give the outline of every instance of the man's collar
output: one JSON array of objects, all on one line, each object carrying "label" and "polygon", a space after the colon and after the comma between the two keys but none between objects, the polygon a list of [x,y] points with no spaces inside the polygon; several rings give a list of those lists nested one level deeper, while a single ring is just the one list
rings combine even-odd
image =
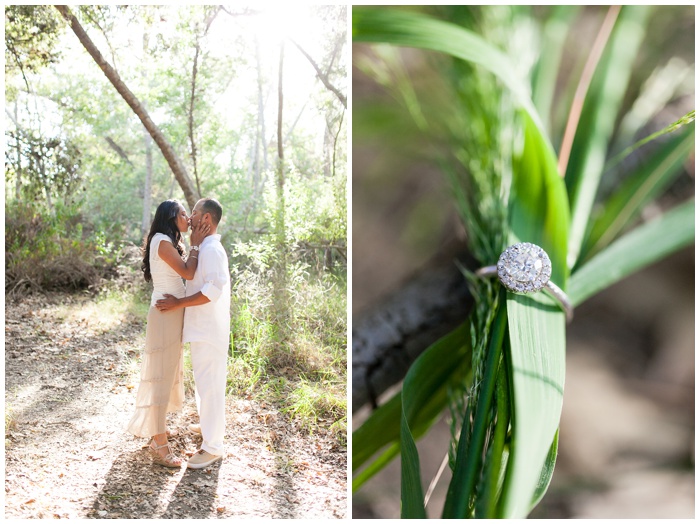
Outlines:
[{"label": "man's collar", "polygon": [[216,241],[220,241],[221,237],[221,234],[216,233],[216,234],[209,235],[203,239],[202,243],[201,244],[207,243],[212,239]]}]

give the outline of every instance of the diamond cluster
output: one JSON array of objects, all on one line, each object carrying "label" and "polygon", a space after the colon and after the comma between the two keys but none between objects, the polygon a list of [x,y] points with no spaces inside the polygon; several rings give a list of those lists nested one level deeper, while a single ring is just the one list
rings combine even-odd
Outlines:
[{"label": "diamond cluster", "polygon": [[497,265],[499,279],[508,290],[517,293],[528,293],[541,290],[549,280],[551,276],[551,262],[545,251],[537,245],[526,242],[510,246],[500,256]]}]

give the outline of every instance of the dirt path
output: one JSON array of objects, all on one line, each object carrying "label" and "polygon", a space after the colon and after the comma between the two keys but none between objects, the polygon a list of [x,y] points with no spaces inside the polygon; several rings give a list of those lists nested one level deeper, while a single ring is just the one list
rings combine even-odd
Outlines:
[{"label": "dirt path", "polygon": [[[56,295],[49,297],[31,297],[18,302],[6,299],[5,322],[5,405],[14,418],[5,440],[5,518],[225,518],[250,517],[295,518],[345,518],[347,514],[347,452],[330,438],[301,433],[272,405],[251,399],[228,398],[226,443],[228,454],[224,461],[204,470],[171,470],[152,464],[145,448],[146,440],[133,437],[124,431],[133,410],[137,372],[134,363],[143,344],[145,321],[132,316],[113,327],[73,313],[90,307],[90,299],[75,295]],[[184,411],[171,418],[169,428],[181,428],[178,436],[173,439],[180,457],[194,453],[200,440],[181,429],[196,420],[193,397],[189,393]]]}]

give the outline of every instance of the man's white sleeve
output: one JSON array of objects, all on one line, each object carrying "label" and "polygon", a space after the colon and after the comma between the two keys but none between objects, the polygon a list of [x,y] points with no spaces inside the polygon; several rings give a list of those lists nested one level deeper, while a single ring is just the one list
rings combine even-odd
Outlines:
[{"label": "man's white sleeve", "polygon": [[199,264],[202,271],[204,282],[201,292],[212,302],[217,301],[228,279],[228,269],[225,256],[217,250],[211,250],[200,256]]}]

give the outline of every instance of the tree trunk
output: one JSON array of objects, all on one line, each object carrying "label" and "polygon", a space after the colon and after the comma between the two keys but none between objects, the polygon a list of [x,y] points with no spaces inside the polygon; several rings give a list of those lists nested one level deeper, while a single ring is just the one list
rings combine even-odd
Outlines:
[{"label": "tree trunk", "polygon": [[255,220],[256,208],[266,182],[267,174],[269,167],[267,146],[268,142],[266,135],[265,118],[265,108],[264,81],[262,73],[262,64],[260,56],[259,42],[256,38],[257,77],[258,87],[258,121],[256,129],[256,139],[255,143],[256,151],[256,167],[254,183],[254,195],[252,209],[253,218]]},{"label": "tree trunk", "polygon": [[197,151],[194,133],[194,111],[196,91],[196,83],[198,68],[198,62],[200,51],[198,36],[195,45],[195,53],[192,71],[191,86],[190,101],[188,119],[188,131],[190,143],[193,172],[198,193],[201,194],[201,189],[197,167]]},{"label": "tree trunk", "polygon": [[[193,62],[189,111],[188,120],[188,127],[191,150],[191,154],[194,178],[196,183],[197,192],[200,196],[202,194],[198,170],[197,157],[197,150],[195,136],[195,128],[194,117],[196,97],[196,91],[197,79],[201,49],[200,42],[200,36],[198,32],[199,23],[195,32],[195,54]],[[213,21],[221,8],[219,7],[213,7],[206,17],[203,35],[205,37]]]},{"label": "tree trunk", "polygon": [[153,168],[152,153],[152,138],[145,129],[144,132],[144,141],[146,157],[146,169],[144,185],[143,210],[141,230],[141,237],[144,237],[148,232],[150,227],[152,199],[152,172]]},{"label": "tree trunk", "polygon": [[335,178],[336,169],[336,165],[337,149],[339,136],[341,132],[344,119],[344,114],[346,113],[341,113],[340,120],[338,124],[338,130],[335,135],[334,139],[333,148],[333,153],[331,163],[332,168],[331,173],[331,177]]},{"label": "tree trunk", "polygon": [[[149,231],[151,218],[152,193],[152,171],[153,167],[152,156],[152,140],[150,135],[144,127],[144,140],[146,168],[144,183],[143,204],[143,208],[141,230],[141,237],[144,238]],[[143,52],[145,57],[148,50],[148,32],[145,31],[143,37]],[[147,86],[148,84],[148,76],[146,68],[141,71]]]},{"label": "tree trunk", "polygon": [[[278,168],[282,168],[284,156],[283,145],[283,128],[282,124],[283,120],[282,118],[283,114],[283,72],[284,50],[284,42],[280,46],[280,52],[278,76],[278,116],[277,137],[278,141],[277,145],[278,153]],[[281,178],[277,179],[283,181],[283,169],[278,169],[278,173]]]},{"label": "tree trunk", "polygon": [[284,43],[280,43],[280,50],[278,84],[278,114],[277,137],[278,160],[277,173],[277,216],[276,225],[277,245],[280,252],[280,260],[279,275],[281,279],[281,290],[284,290],[284,285],[286,278],[286,241],[285,218],[285,209],[284,186],[285,182],[284,163],[283,132],[283,73],[284,51]]},{"label": "tree trunk", "polygon": [[124,150],[109,136],[105,136],[105,139],[108,144],[118,155],[121,158],[131,166],[133,167],[133,164]]},{"label": "tree trunk", "polygon": [[53,204],[50,190],[50,186],[46,172],[46,166],[45,168],[44,158],[46,158],[46,152],[45,147],[41,145],[38,167],[40,176],[45,194],[48,208],[53,215],[55,212]]},{"label": "tree trunk", "polygon": [[21,144],[19,135],[20,131],[18,123],[18,105],[17,100],[15,100],[14,107],[14,120],[16,132],[16,157],[17,163],[16,170],[15,193],[16,199],[18,203],[20,201],[21,193],[21,177],[22,173],[21,156]]},{"label": "tree trunk", "polygon": [[261,165],[260,160],[260,151],[265,149],[264,122],[263,89],[262,73],[259,42],[256,37],[256,52],[257,72],[258,94],[258,116],[256,128],[253,177],[253,206],[255,207],[260,190]]},{"label": "tree trunk", "polygon": [[332,120],[330,122],[328,112],[326,112],[325,119],[326,124],[324,134],[323,157],[323,169],[324,177],[330,178],[333,170],[332,162],[334,154],[333,147],[335,146],[334,135],[331,130]]},{"label": "tree trunk", "polygon": [[190,208],[194,207],[199,198],[199,194],[192,182],[184,166],[174,150],[163,134],[153,121],[141,103],[121,79],[115,70],[105,59],[67,6],[58,6],[54,6],[69,24],[81,43],[92,57],[115,88],[141,121],[160,149],[182,190]]}]

